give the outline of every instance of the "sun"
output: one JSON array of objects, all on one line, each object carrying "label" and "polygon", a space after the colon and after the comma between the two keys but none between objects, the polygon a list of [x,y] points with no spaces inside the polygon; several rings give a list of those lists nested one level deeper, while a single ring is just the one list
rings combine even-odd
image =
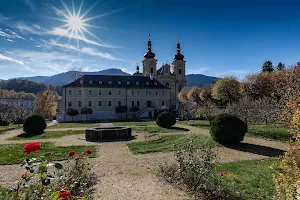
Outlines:
[{"label": "sun", "polygon": [[84,24],[83,20],[80,17],[74,16],[73,15],[71,16],[66,20],[68,20],[68,24],[67,24],[70,28],[71,26],[71,29],[79,31],[83,29],[84,28]]}]

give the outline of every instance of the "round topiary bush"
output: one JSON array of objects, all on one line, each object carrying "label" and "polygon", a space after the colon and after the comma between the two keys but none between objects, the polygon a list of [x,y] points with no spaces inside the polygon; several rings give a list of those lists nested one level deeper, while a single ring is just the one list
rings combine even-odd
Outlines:
[{"label": "round topiary bush", "polygon": [[247,127],[246,123],[242,121],[242,120],[235,116],[227,113],[222,113],[217,116],[212,120],[210,130],[210,134],[212,138],[216,141],[221,144],[232,144],[237,143],[243,140],[245,135],[247,131]]},{"label": "round topiary bush", "polygon": [[174,115],[170,112],[164,112],[160,113],[157,117],[156,122],[158,126],[165,128],[169,128],[174,125],[175,125],[176,121],[176,119]]},{"label": "round topiary bush", "polygon": [[23,125],[23,130],[24,130],[26,135],[35,135],[42,134],[46,128],[47,126],[45,121],[41,116],[37,115],[33,115],[29,117],[25,120],[25,121]]}]

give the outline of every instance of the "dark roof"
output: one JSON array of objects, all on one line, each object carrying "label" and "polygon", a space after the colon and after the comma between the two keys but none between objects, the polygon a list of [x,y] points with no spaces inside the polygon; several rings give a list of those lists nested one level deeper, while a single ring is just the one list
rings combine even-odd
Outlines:
[{"label": "dark roof", "polygon": [[174,56],[174,60],[183,60],[184,59],[184,55],[183,55],[179,52]]},{"label": "dark roof", "polygon": [[157,75],[162,75],[164,71],[163,70],[163,66],[157,70]]},{"label": "dark roof", "polygon": [[[117,76],[97,75],[85,75],[71,83],[64,86],[65,87],[90,87],[111,88],[140,88],[167,89],[169,88],[159,82],[155,79],[151,80],[150,77],[146,76]],[[80,84],[80,80],[84,80],[82,84]],[[140,85],[136,85],[136,81],[138,81]],[[127,81],[131,81],[129,85],[128,86]],[[121,85],[118,84],[118,81],[121,81]],[[107,83],[112,80],[112,84]],[[102,84],[99,84],[99,81],[102,81]],[[149,82],[149,85],[146,84],[146,82]],[[92,84],[90,84],[90,81],[92,81]]]},{"label": "dark roof", "polygon": [[155,53],[151,52],[151,50],[149,51],[148,52],[144,54],[144,58],[154,58],[155,57]]},{"label": "dark roof", "polygon": [[132,75],[133,76],[143,76],[143,73],[139,73],[137,72]]}]

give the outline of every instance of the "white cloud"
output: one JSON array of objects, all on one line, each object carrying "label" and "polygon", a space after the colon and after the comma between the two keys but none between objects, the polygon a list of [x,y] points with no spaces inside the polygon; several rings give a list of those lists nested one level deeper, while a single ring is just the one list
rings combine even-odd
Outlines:
[{"label": "white cloud", "polygon": [[25,4],[26,5],[29,7],[32,12],[34,12],[36,8],[35,7],[31,1],[29,0],[23,0],[23,1]]},{"label": "white cloud", "polygon": [[98,56],[106,59],[113,60],[124,61],[124,60],[117,58],[108,53],[104,53],[92,48],[85,47],[81,48],[79,48],[73,45],[67,44],[62,44],[55,41],[54,40],[50,40],[50,42],[48,44],[59,47],[69,50],[78,51],[78,52],[93,56]]},{"label": "white cloud", "polygon": [[187,68],[187,74],[202,74],[208,71],[209,70],[211,69],[208,67],[202,67],[204,68],[191,69]]},{"label": "white cloud", "polygon": [[8,39],[6,40],[10,42],[16,42],[14,40]]},{"label": "white cloud", "polygon": [[0,60],[3,60],[17,63],[21,65],[25,65],[23,61],[17,60],[13,58],[6,56],[2,54],[0,54]]}]

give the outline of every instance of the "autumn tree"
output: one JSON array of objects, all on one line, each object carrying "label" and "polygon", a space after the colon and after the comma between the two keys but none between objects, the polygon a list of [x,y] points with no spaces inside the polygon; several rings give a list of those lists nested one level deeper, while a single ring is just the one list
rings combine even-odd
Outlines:
[{"label": "autumn tree", "polygon": [[48,86],[47,89],[45,91],[41,92],[38,93],[35,99],[34,106],[34,112],[42,116],[52,116],[56,114],[56,105],[58,98],[57,93],[53,90],[51,90]]},{"label": "autumn tree", "polygon": [[200,96],[201,90],[201,88],[195,86],[193,87],[188,91],[187,95],[187,99],[190,101],[194,102],[198,105],[200,105],[202,101],[201,100]]},{"label": "autumn tree", "polygon": [[241,96],[241,86],[238,80],[234,77],[226,77],[222,79],[218,79],[212,88],[212,97],[217,100],[222,102],[226,105],[227,103],[231,103],[230,104],[239,100]]},{"label": "autumn tree", "polygon": [[185,87],[178,93],[178,99],[180,102],[184,102],[188,101],[188,99],[187,95],[189,91],[189,89]]},{"label": "autumn tree", "polygon": [[271,61],[268,61],[264,62],[264,63],[262,67],[262,72],[273,72],[274,70],[274,69],[273,65]]}]

